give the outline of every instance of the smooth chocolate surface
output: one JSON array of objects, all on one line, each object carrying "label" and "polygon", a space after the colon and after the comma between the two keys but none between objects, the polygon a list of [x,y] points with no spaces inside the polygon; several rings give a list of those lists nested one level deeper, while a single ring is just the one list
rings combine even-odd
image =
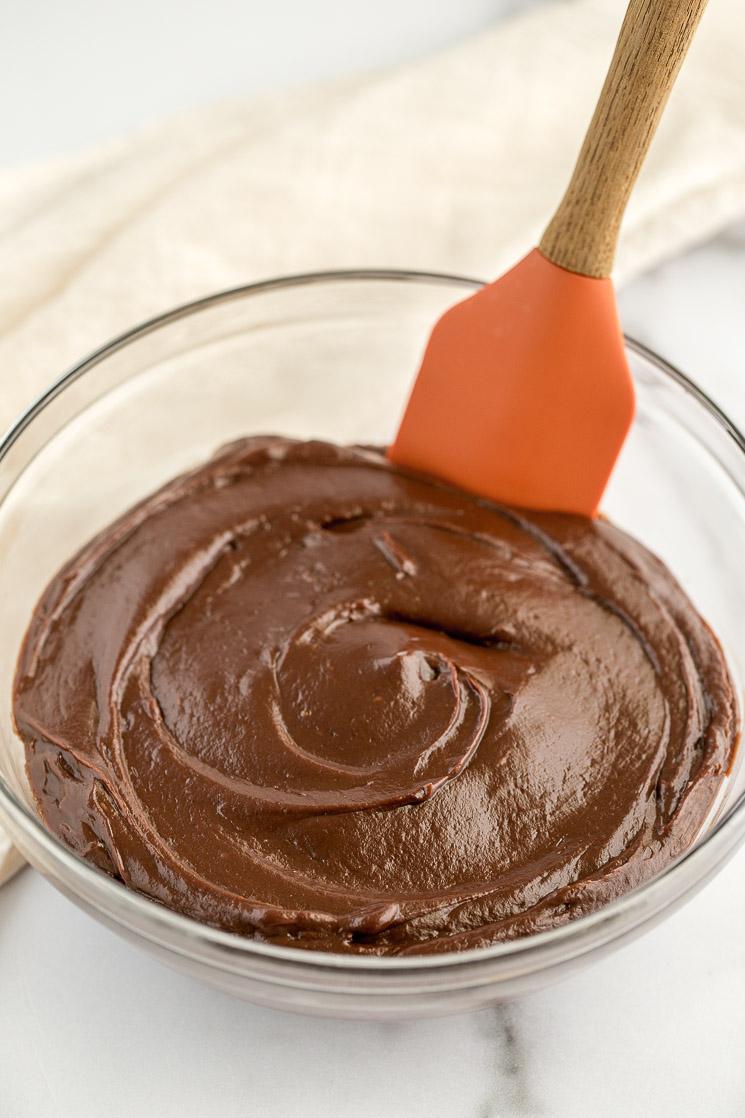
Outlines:
[{"label": "smooth chocolate surface", "polygon": [[595,909],[652,876],[694,841],[734,756],[738,723],[732,685],[719,645],[668,570],[641,545],[604,520],[506,510],[391,466],[379,451],[258,436],[241,441],[137,506],[85,547],[50,584],[35,613],[19,659],[13,707],[39,809],[48,826],[84,857],[143,893],[207,923],[281,944],[333,951],[400,954],[460,950],[550,928]]}]

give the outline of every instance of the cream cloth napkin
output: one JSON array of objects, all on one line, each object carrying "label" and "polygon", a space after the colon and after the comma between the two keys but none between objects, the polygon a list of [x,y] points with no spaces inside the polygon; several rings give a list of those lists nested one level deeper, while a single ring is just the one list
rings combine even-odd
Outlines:
[{"label": "cream cloth napkin", "polygon": [[[625,0],[563,0],[505,23],[435,57],[389,71],[213,108],[159,123],[103,148],[56,163],[13,170],[0,179],[0,429],[67,367],[103,341],[147,317],[215,290],[282,273],[361,266],[405,267],[495,277],[534,244],[563,192],[604,75],[626,5]],[[720,230],[745,212],[745,4],[740,0],[715,0],[707,11],[628,209],[618,255],[618,275],[625,278]],[[0,883],[14,872],[21,860],[0,833]]]}]

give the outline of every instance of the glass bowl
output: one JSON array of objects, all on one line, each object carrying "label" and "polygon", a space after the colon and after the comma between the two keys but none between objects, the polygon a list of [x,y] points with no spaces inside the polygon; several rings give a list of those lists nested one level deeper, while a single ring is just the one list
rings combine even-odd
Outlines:
[{"label": "glass bowl", "polygon": [[[476,281],[441,275],[368,271],[291,277],[231,290],[172,311],[114,340],[67,373],[12,428],[0,447],[0,818],[22,853],[53,884],[92,915],[164,962],[223,991],[266,1005],[310,1014],[384,1020],[462,1012],[509,1000],[577,970],[671,912],[717,871],[745,836],[745,771],[736,764],[693,849],[650,882],[601,910],[552,931],[489,948],[416,959],[350,957],[271,946],[200,924],[124,887],[82,860],[44,827],[35,809],[25,771],[23,746],[12,729],[11,688],[16,656],[35,603],[51,576],[83,543],[120,513],[174,475],[205,460],[218,446],[247,433],[269,432],[347,442],[386,443],[392,435],[429,330],[445,308],[477,287]],[[629,340],[628,354],[638,393],[638,415],[605,500],[604,511],[666,561],[724,644],[739,695],[745,661],[745,444],[739,432],[692,383],[653,354]]]}]

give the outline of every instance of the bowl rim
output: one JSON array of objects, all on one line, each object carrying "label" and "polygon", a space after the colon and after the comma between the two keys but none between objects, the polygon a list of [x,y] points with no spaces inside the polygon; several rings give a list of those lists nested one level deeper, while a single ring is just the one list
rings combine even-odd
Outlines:
[{"label": "bowl rim", "polygon": [[[67,847],[17,795],[0,772],[0,806],[24,835],[30,831],[33,841],[43,847],[52,860],[63,865],[87,893],[108,895],[115,911],[130,909],[142,916],[149,929],[137,928],[138,935],[155,943],[164,943],[157,931],[180,933],[195,947],[205,944],[230,951],[232,958],[260,957],[280,963],[301,964],[305,971],[387,972],[401,977],[402,972],[436,972],[453,968],[471,970],[475,964],[539,957],[571,941],[575,946],[572,957],[593,949],[600,933],[601,943],[612,937],[601,933],[620,923],[619,936],[629,930],[622,918],[635,909],[655,912],[654,900],[674,875],[677,879],[684,865],[697,866],[705,854],[720,848],[721,860],[745,837],[745,791],[702,839],[646,882],[599,909],[556,928],[488,946],[457,951],[401,957],[352,955],[281,946],[217,928],[175,911],[98,870]],[[93,350],[54,381],[8,428],[0,440],[0,463],[37,416],[68,387],[112,354],[162,327],[218,305],[268,291],[335,282],[403,282],[459,286],[473,291],[486,282],[450,273],[388,268],[364,268],[295,273],[225,289],[180,305],[141,322]],[[646,360],[695,399],[745,456],[745,437],[725,413],[693,381],[646,346],[624,335],[626,348]],[[93,906],[118,924],[117,916],[94,902]],[[166,941],[169,948],[188,955],[188,949]]]}]

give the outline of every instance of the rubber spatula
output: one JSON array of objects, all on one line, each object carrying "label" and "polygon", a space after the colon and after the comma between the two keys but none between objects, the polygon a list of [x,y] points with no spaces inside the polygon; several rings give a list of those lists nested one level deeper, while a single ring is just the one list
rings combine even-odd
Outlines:
[{"label": "rubber spatula", "polygon": [[539,245],[505,275],[447,311],[435,325],[398,433],[388,455],[395,463],[434,475],[489,499],[524,507],[594,516],[633,417],[634,397],[610,274],[621,217],[671,89],[707,0],[630,0],[606,80],[568,188]]}]

